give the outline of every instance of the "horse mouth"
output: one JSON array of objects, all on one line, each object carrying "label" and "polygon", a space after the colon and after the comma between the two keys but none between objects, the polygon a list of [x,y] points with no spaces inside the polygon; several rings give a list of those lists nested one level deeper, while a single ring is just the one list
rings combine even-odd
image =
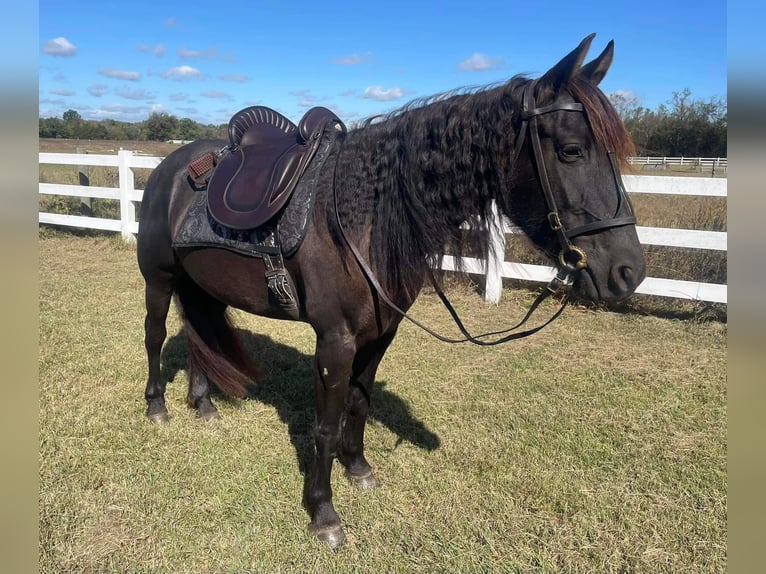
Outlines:
[{"label": "horse mouth", "polygon": [[587,268],[580,271],[576,276],[573,282],[572,288],[575,295],[580,298],[589,301],[597,301],[601,299],[599,291]]},{"label": "horse mouth", "polygon": [[633,294],[637,286],[643,279],[643,274],[639,276],[639,280],[635,283],[634,281],[618,283],[609,279],[600,283],[592,268],[588,267],[578,273],[573,282],[572,288],[574,295],[584,300],[594,302],[598,301],[607,302],[614,302],[626,299]]}]

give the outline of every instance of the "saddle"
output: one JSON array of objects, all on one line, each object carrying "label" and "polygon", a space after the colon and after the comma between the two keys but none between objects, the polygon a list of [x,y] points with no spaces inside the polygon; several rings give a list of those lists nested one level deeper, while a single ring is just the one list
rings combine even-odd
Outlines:
[{"label": "saddle", "polygon": [[244,109],[234,115],[229,122],[228,129],[230,144],[218,162],[207,184],[207,197],[209,213],[216,221],[229,228],[239,230],[259,227],[274,217],[287,202],[318,149],[323,131],[328,122],[333,122],[337,131],[345,131],[345,126],[333,112],[323,107],[314,107],[307,112],[297,125],[275,110],[262,106],[253,106]]},{"label": "saddle", "polygon": [[293,253],[302,242],[314,199],[314,191],[320,171],[331,153],[337,138],[346,135],[346,126],[332,111],[323,107],[314,107],[307,112],[297,125],[276,111],[262,106],[252,106],[237,112],[230,120],[228,130],[230,144],[217,152],[209,151],[188,165],[189,180],[195,190],[201,192],[191,201],[183,223],[175,234],[173,245],[180,247],[206,246],[223,248],[245,255],[262,258],[265,268],[265,279],[272,299],[290,318],[298,319],[299,311],[295,287],[284,262],[284,256]]}]

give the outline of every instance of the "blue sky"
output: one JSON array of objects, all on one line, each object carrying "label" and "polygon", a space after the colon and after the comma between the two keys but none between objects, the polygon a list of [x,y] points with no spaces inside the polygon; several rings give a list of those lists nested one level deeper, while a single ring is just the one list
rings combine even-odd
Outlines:
[{"label": "blue sky", "polygon": [[616,1],[465,1],[369,0],[316,2],[228,1],[185,2],[134,0],[120,3],[86,0],[39,0],[39,116],[60,117],[68,108],[78,111],[83,118],[139,122],[155,111],[213,124],[226,123],[234,112],[250,105],[269,105],[296,121],[310,106],[325,105],[350,122],[397,108],[412,99],[458,88],[502,81],[518,73],[539,76],[593,31],[597,34],[588,57],[595,57],[611,38],[615,41],[615,62],[601,86],[606,94],[621,93],[652,109],[671,100],[673,93],[688,88],[696,100],[727,96],[726,2],[709,0],[620,2]]}]

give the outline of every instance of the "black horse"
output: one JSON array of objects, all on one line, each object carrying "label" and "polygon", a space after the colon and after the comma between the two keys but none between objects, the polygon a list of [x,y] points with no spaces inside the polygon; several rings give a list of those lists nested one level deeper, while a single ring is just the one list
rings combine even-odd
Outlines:
[{"label": "black horse", "polygon": [[[536,245],[573,276],[572,290],[584,299],[611,301],[629,297],[645,276],[645,264],[635,228],[635,219],[617,168],[632,151],[631,140],[610,102],[597,87],[612,63],[613,42],[593,61],[582,65],[594,35],[590,36],[539,79],[516,77],[503,84],[445,94],[412,103],[386,116],[374,118],[347,132],[334,157],[318,175],[315,202],[306,235],[298,250],[283,262],[293,281],[299,319],[310,324],[316,333],[315,370],[315,458],[304,496],[312,533],[335,549],[346,539],[333,504],[330,477],[333,460],[337,455],[349,478],[365,488],[379,484],[364,454],[364,431],[376,370],[403,317],[387,301],[408,310],[429,276],[435,259],[447,249],[458,256],[466,251],[466,239],[459,226],[464,220],[486,228],[493,201]],[[274,303],[264,279],[264,262],[226,249],[172,246],[173,236],[196,193],[189,181],[187,166],[204,153],[222,148],[227,142],[206,140],[188,144],[170,154],[151,174],[143,196],[138,237],[138,261],[146,283],[145,343],[148,356],[147,415],[154,423],[168,420],[159,356],[166,337],[165,319],[174,293],[183,316],[190,349],[188,402],[204,419],[218,416],[209,396],[209,382],[230,396],[244,397],[258,373],[238,343],[225,314],[229,305],[257,315],[288,319],[291,315]]]}]

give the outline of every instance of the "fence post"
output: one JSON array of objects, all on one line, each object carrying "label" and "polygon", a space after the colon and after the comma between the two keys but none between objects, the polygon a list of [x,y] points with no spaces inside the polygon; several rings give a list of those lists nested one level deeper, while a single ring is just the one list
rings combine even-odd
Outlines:
[{"label": "fence post", "polygon": [[131,165],[132,151],[120,149],[118,152],[118,164],[120,204],[121,233],[124,241],[129,242],[134,242],[135,238],[132,232],[132,225],[136,220],[136,213],[135,206],[131,197],[135,187],[135,180]]},{"label": "fence post", "polygon": [[502,269],[505,258],[505,249],[506,241],[502,217],[495,201],[493,200],[491,206],[491,216],[488,222],[489,238],[486,259],[485,294],[485,300],[497,304],[500,300],[502,292]]},{"label": "fence post", "polygon": [[[89,173],[89,166],[83,165],[78,165],[78,175],[79,185],[85,187],[90,186]],[[87,214],[91,216],[93,215],[91,198],[87,197],[81,197],[81,203],[84,207]],[[76,154],[86,154],[89,152],[80,147],[76,147]]]}]

